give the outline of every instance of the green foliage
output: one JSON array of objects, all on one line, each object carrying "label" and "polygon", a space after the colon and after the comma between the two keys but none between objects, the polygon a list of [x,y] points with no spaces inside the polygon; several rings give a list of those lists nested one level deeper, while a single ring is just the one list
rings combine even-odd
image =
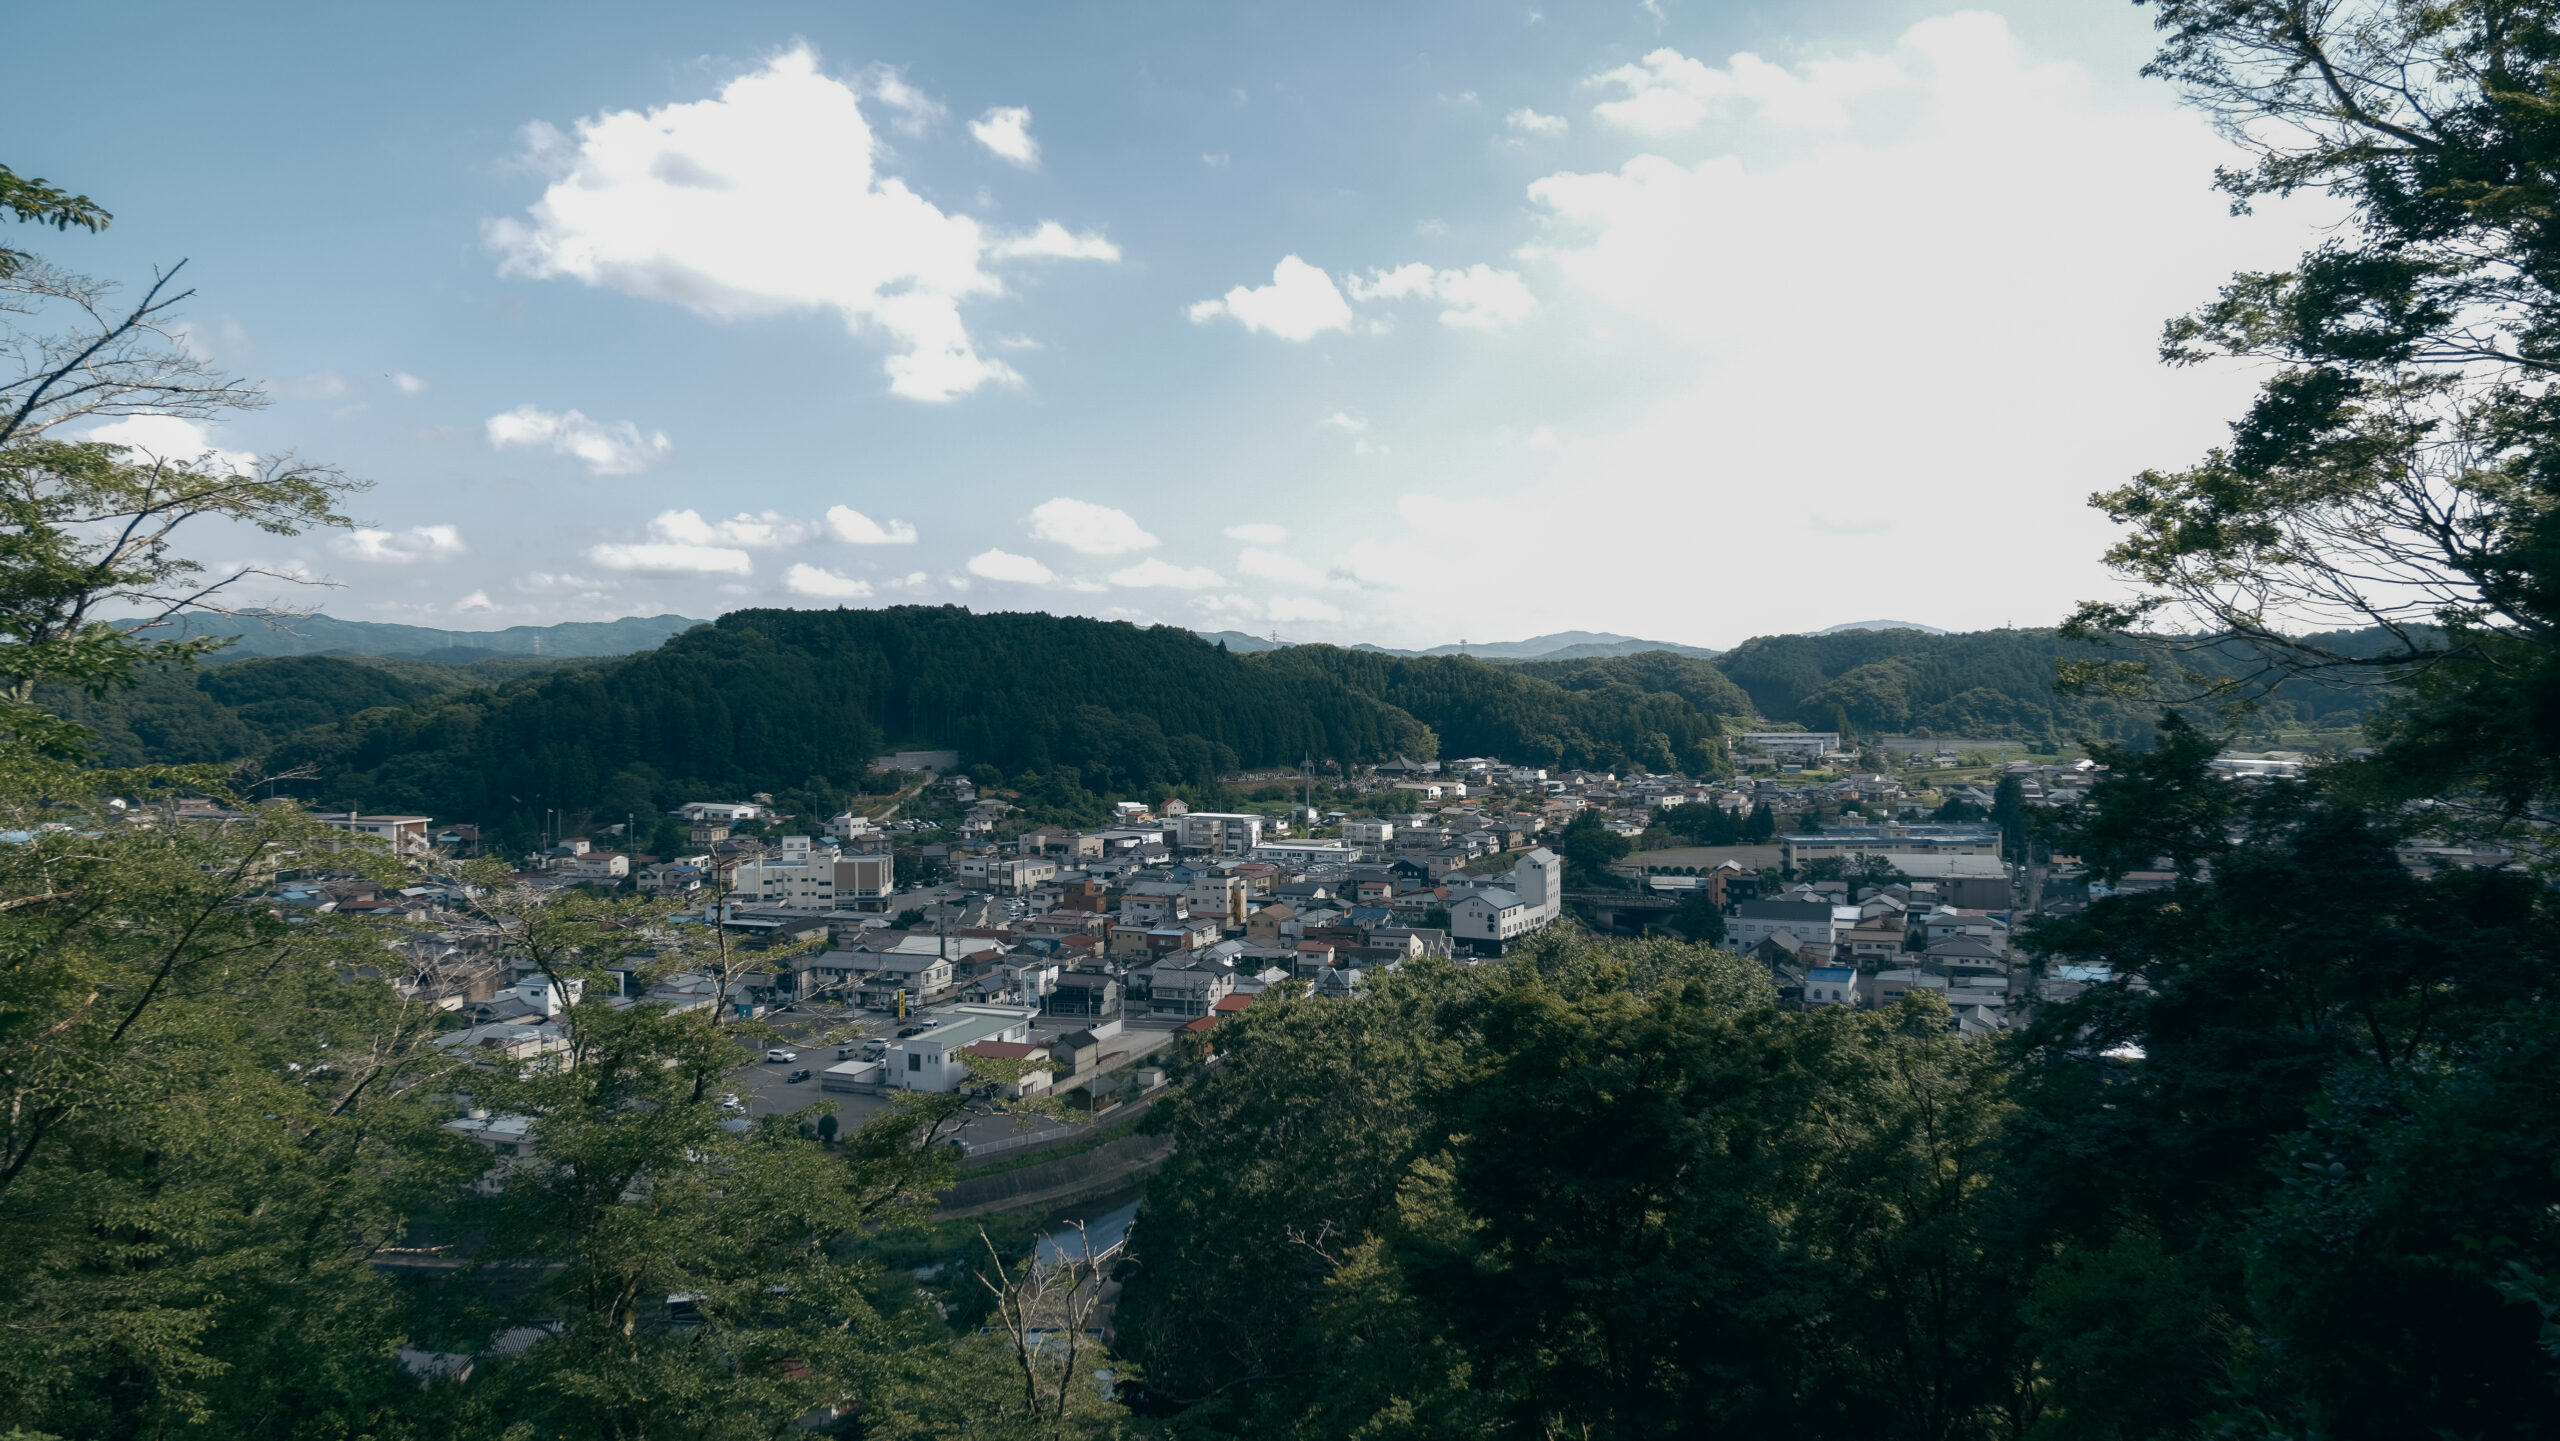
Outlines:
[{"label": "green foliage", "polygon": [[[1899,630],[1755,638],[1717,658],[1716,666],[1749,694],[1763,717],[1856,734],[1910,733],[2032,739],[2086,736],[2137,741],[2148,737],[2156,711],[2147,688],[2057,690],[2059,669],[2110,663],[2135,667],[2142,676],[2168,677],[2192,672],[2235,683],[2264,669],[2252,651],[2242,645],[2184,646],[2120,638],[2097,644],[2073,640],[2053,630],[2027,629],[1945,635]],[[2320,724],[2352,724],[2373,710],[2379,698],[2370,688],[2306,679],[2281,683],[2262,703],[2270,714]],[[2328,638],[2340,646],[2374,645],[2380,633]]]},{"label": "green foliage", "polygon": [[[17,221],[49,226],[61,232],[76,226],[94,233],[105,229],[113,217],[105,209],[85,196],[63,191],[40,178],[22,177],[0,164],[0,209],[12,213]],[[0,245],[0,279],[6,279],[30,258],[23,253]]]},{"label": "green foliage", "polygon": [[1707,890],[1700,888],[1683,893],[1675,923],[1682,935],[1695,944],[1720,946],[1726,939],[1727,929],[1724,915]]},{"label": "green foliage", "polygon": [[1461,656],[1400,658],[1381,653],[1319,646],[1295,646],[1254,656],[1251,661],[1276,672],[1322,677],[1409,714],[1437,735],[1439,750],[1458,755],[1488,755],[1535,768],[1642,769],[1703,775],[1721,774],[1727,764],[1717,712],[1700,709],[1685,693],[1720,694],[1690,681],[1703,662],[1670,660],[1655,665],[1645,656],[1624,658],[1636,664],[1610,671],[1608,660],[1497,665]]},{"label": "green foliage", "polygon": [[1734,958],[1665,942],[1603,943],[1551,934],[1497,967],[1408,967],[1357,1006],[1302,998],[1266,1000],[1225,1025],[1223,1071],[1161,1111],[1180,1144],[1142,1214],[1122,1324],[1165,1394],[1196,1401],[1179,1422],[1196,1434],[1255,1436],[1684,1435],[1706,1430],[1816,1436],[1936,1435],[2002,1400],[2010,1383],[1980,1181],[2005,1110],[1994,1051],[1952,1039],[1929,1001],[1888,1014],[1778,1012],[1757,969]]},{"label": "green foliage", "polygon": [[1556,837],[1552,847],[1566,862],[1574,884],[1585,886],[1608,881],[1608,867],[1623,858],[1633,849],[1628,839],[1608,829],[1599,811],[1583,810]]}]

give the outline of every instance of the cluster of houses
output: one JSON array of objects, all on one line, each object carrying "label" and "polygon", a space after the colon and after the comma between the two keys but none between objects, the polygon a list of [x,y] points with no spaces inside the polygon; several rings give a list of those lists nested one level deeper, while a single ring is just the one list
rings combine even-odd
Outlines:
[{"label": "cluster of houses", "polygon": [[[1360,779],[1375,802],[1358,815],[1293,807],[1279,815],[1122,803],[1103,827],[1022,829],[1001,838],[963,826],[958,840],[906,847],[910,882],[900,885],[898,839],[861,814],[835,815],[809,834],[750,835],[777,820],[770,797],[689,803],[680,809],[694,853],[656,860],[567,839],[524,860],[523,885],[627,887],[677,899],[754,961],[726,973],[664,972],[643,955],[614,972],[615,1002],[734,1007],[743,1015],[812,1002],[884,1012],[918,1033],[835,1061],[829,1085],[932,1090],[958,1083],[962,1051],[1073,1069],[1076,1057],[1107,1058],[1123,1026],[1205,1028],[1282,981],[1301,980],[1319,994],[1358,996],[1371,975],[1426,956],[1491,957],[1565,913],[1565,865],[1542,839],[1588,811],[1621,834],[1642,835],[1669,808],[1697,804],[1779,817],[1780,833],[1707,866],[1650,874],[1641,857],[1619,868],[1629,893],[1669,899],[1702,888],[1725,917],[1728,947],[1761,961],[1792,1004],[1882,1006],[1918,989],[1944,994],[1962,1030],[1994,1029],[2088,977],[2027,978],[2009,948],[2010,925],[2039,889],[2005,855],[1997,827],[1936,821],[1888,775],[1791,780],[1787,768],[1841,758],[1834,735],[1777,731],[1745,738],[1751,765],[1733,779],[1547,771],[1486,760],[1386,763]],[[394,889],[340,877],[279,886],[274,901],[287,912],[394,915],[412,920],[381,969],[408,992],[460,1014],[446,1042],[521,1060],[562,1046],[557,1015],[574,998],[435,925],[455,894],[439,884]],[[425,816],[324,815],[324,822],[411,853],[453,843]],[[2093,779],[2084,762],[2014,766],[2029,796],[2067,804]],[[934,780],[972,817],[1000,823],[1004,804],[955,775]],[[2086,901],[2064,881],[2045,896],[2054,907]]]}]

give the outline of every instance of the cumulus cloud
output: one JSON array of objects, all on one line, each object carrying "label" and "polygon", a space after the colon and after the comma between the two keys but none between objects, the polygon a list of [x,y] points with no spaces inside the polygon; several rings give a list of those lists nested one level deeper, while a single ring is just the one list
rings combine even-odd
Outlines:
[{"label": "cumulus cloud", "polygon": [[1352,299],[1365,303],[1372,300],[1395,301],[1415,298],[1436,299],[1446,306],[1439,317],[1444,325],[1462,329],[1491,330],[1520,322],[1536,310],[1538,301],[1517,272],[1496,270],[1482,263],[1463,269],[1439,269],[1418,263],[1346,278]]},{"label": "cumulus cloud", "polygon": [[340,555],[363,561],[400,564],[446,559],[462,554],[466,548],[455,525],[435,524],[394,531],[358,528],[334,539],[331,547]]},{"label": "cumulus cloud", "polygon": [[893,111],[892,128],[911,136],[921,136],[948,114],[946,107],[906,81],[900,71],[884,64],[876,64],[863,71],[859,91]]},{"label": "cumulus cloud", "polygon": [[643,542],[639,543],[605,543],[592,546],[585,552],[589,562],[611,570],[667,575],[752,574],[752,562],[746,551],[738,548],[676,543]]},{"label": "cumulus cloud", "polygon": [[832,570],[806,564],[794,564],[786,569],[783,577],[786,588],[794,594],[813,598],[842,600],[866,598],[872,594],[872,586],[859,579],[845,576]]},{"label": "cumulus cloud", "polygon": [[[1371,614],[1420,640],[1478,633],[1480,602],[1412,565],[1416,539],[1470,524],[1490,503],[1541,523],[1483,537],[1470,554],[1489,573],[1511,573],[1553,555],[1605,547],[1630,513],[1669,534],[1700,527],[1756,540],[1716,551],[1735,598],[1700,644],[1802,627],[1782,597],[1808,545],[1823,554],[1841,618],[1888,611],[1912,556],[1979,546],[1990,515],[2007,559],[1999,586],[1954,587],[1927,621],[1961,627],[2046,623],[2104,584],[2094,560],[2114,536],[2082,498],[2133,473],[2223,444],[2255,378],[2237,368],[2163,369],[2154,360],[2159,321],[2211,296],[2234,269],[2282,270],[2338,211],[2322,197],[2263,203],[2253,217],[2232,218],[2209,187],[2214,166],[2239,163],[2234,150],[2168,94],[2122,93],[2081,68],[2031,53],[1997,16],[1966,14],[1923,21],[1850,70],[1895,69],[1889,104],[1848,104],[1848,128],[1817,139],[1746,124],[1716,129],[1719,145],[1637,156],[1607,170],[1550,174],[1528,189],[1543,232],[1523,259],[1555,326],[1588,345],[1535,371],[1555,402],[1527,382],[1515,391],[1512,480],[1396,500],[1401,521],[1347,537],[1339,562],[1389,595]],[[1569,596],[1523,595],[1504,624],[1527,633],[1573,626],[1638,631],[1663,613],[1660,579],[1600,566]],[[1857,426],[1845,427],[1828,377],[1851,336],[1863,370],[1897,379],[1861,393]],[[1621,383],[1608,408],[1564,402],[1555,380],[1596,365]],[[2025,333],[2071,337],[2073,364],[2057,367],[2018,339]],[[1816,525],[1889,518],[1890,532],[1849,536]],[[1914,507],[1912,495],[1961,490],[1964,508]],[[1831,68],[1827,62],[1789,67],[1809,84]]]},{"label": "cumulus cloud", "polygon": [[[1362,418],[1354,416],[1345,411],[1335,410],[1318,423],[1323,426],[1355,433],[1365,432],[1369,427],[1369,422]],[[1230,531],[1229,535],[1234,535],[1234,531]]]},{"label": "cumulus cloud", "polygon": [[1287,541],[1289,531],[1275,523],[1240,523],[1229,527],[1223,532],[1229,538],[1257,545],[1275,545]]},{"label": "cumulus cloud", "polygon": [[428,383],[416,375],[403,371],[388,372],[386,377],[394,388],[404,397],[414,397],[424,393],[428,388]]},{"label": "cumulus cloud", "polygon": [[1126,511],[1059,496],[1034,508],[1027,518],[1032,538],[1063,545],[1087,555],[1111,556],[1154,547],[1159,539],[1144,529]]},{"label": "cumulus cloud", "polygon": [[[1276,266],[1272,285],[1233,288],[1222,298],[1195,303],[1186,312],[1195,323],[1206,323],[1222,316],[1234,319],[1250,331],[1302,342],[1328,330],[1348,330],[1360,321],[1351,304],[1390,303],[1414,299],[1439,300],[1441,323],[1459,329],[1491,330],[1518,323],[1536,310],[1538,302],[1518,273],[1481,264],[1462,269],[1437,269],[1421,262],[1345,276],[1340,286],[1324,271],[1291,254]],[[1386,320],[1370,321],[1373,331],[1387,328]]]},{"label": "cumulus cloud", "polygon": [[87,429],[78,436],[82,441],[123,445],[136,457],[175,464],[200,465],[213,470],[241,473],[256,469],[257,457],[251,452],[223,449],[215,444],[205,426],[195,421],[167,415],[139,415],[122,417]]},{"label": "cumulus cloud", "polygon": [[902,520],[890,520],[884,525],[847,506],[837,505],[829,508],[825,515],[825,523],[829,534],[838,541],[849,544],[910,544],[917,540],[917,532],[914,526]]},{"label": "cumulus cloud", "polygon": [[1543,114],[1533,109],[1524,107],[1510,112],[1504,118],[1508,129],[1518,135],[1539,138],[1554,138],[1567,134],[1570,122],[1563,116]]},{"label": "cumulus cloud", "polygon": [[1290,253],[1275,266],[1272,284],[1259,287],[1235,286],[1219,299],[1199,301],[1188,308],[1188,318],[1203,325],[1222,316],[1231,318],[1251,332],[1271,334],[1292,341],[1304,341],[1328,330],[1349,329],[1354,315],[1333,281],[1323,270]]},{"label": "cumulus cloud", "polygon": [[1028,257],[1117,261],[1122,257],[1117,245],[1097,232],[1074,234],[1056,221],[1045,221],[1029,233],[999,238],[990,244],[988,254],[998,258]]},{"label": "cumulus cloud", "polygon": [[998,157],[1026,169],[1038,168],[1039,146],[1029,132],[1031,113],[1027,107],[993,107],[969,124],[970,135],[987,150]]},{"label": "cumulus cloud", "polygon": [[1054,573],[1036,559],[998,549],[990,549],[970,558],[965,567],[970,575],[990,580],[1032,584],[1048,584],[1056,579]]},{"label": "cumulus cloud", "polygon": [[1849,126],[1848,102],[1867,94],[1908,84],[1913,77],[1887,57],[1868,55],[1813,62],[1798,74],[1749,52],[1734,54],[1723,68],[1712,67],[1669,48],[1652,51],[1638,62],[1591,77],[1586,86],[1617,92],[1618,98],[1595,104],[1594,115],[1610,125],[1647,136],[1664,136],[1693,128],[1711,116],[1746,105],[1767,123],[1798,129],[1837,131]]},{"label": "cumulus cloud", "polygon": [[814,526],[771,510],[758,513],[741,513],[727,520],[707,521],[694,509],[670,509],[653,518],[649,528],[654,539],[686,544],[768,548],[799,543],[815,534]]},{"label": "cumulus cloud", "polygon": [[762,516],[742,515],[726,522],[706,522],[696,511],[671,509],[654,516],[648,526],[648,540],[636,543],[605,543],[590,547],[585,554],[592,563],[611,570],[663,574],[752,574],[752,563],[745,547],[785,544],[797,534],[786,535],[783,528],[797,525],[769,512]]},{"label": "cumulus cloud", "polygon": [[468,613],[492,611],[499,609],[498,605],[490,598],[485,589],[476,589],[455,602],[453,608],[457,613]]},{"label": "cumulus cloud", "polygon": [[547,412],[529,403],[486,420],[485,435],[492,448],[544,448],[581,460],[591,475],[608,476],[638,473],[671,449],[671,439],[662,431],[643,432],[632,421],[595,422],[574,409],[558,413]]},{"label": "cumulus cloud", "polygon": [[1188,590],[1200,590],[1227,584],[1217,573],[1205,567],[1183,567],[1159,558],[1150,558],[1112,574],[1109,579],[1113,585],[1128,588],[1172,588]]},{"label": "cumulus cloud", "polygon": [[[483,230],[506,275],[567,278],[731,321],[814,311],[833,311],[851,331],[883,335],[892,351],[883,364],[893,393],[918,401],[945,402],[990,384],[1019,383],[1013,369],[980,353],[961,314],[962,304],[1002,294],[1004,285],[985,267],[999,246],[973,217],[945,212],[878,168],[885,149],[861,110],[864,93],[921,130],[939,111],[892,72],[870,71],[856,87],[823,74],[814,51],[804,44],[725,85],[716,98],[637,111],[610,110],[577,123],[574,137],[540,124],[527,130],[527,157],[554,177],[526,217],[490,221]],[[1018,249],[1003,253],[1105,260],[1107,244],[1086,236],[1068,248]]]}]

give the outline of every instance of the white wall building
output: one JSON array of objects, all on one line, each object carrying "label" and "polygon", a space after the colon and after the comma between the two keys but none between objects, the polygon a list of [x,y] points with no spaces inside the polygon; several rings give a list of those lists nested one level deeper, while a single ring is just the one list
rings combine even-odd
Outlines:
[{"label": "white wall building", "polygon": [[940,1092],[954,1090],[966,1080],[966,1062],[959,1053],[972,1045],[987,1041],[1019,1043],[1029,1041],[1030,1021],[1038,1012],[1026,1008],[964,1005],[957,1008],[950,1019],[919,1035],[893,1043],[886,1052],[886,1084],[901,1089]]},{"label": "white wall building", "polygon": [[1515,863],[1508,886],[1482,887],[1450,901],[1451,933],[1456,939],[1497,946],[1549,924],[1561,914],[1562,862],[1552,851],[1539,846]]}]

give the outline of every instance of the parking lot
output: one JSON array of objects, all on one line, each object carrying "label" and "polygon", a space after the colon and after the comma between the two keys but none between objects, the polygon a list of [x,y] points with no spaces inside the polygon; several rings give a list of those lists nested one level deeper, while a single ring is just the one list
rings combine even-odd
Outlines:
[{"label": "parking lot", "polygon": [[[796,1052],[796,1059],[786,1062],[765,1060],[760,1049],[756,1060],[732,1073],[727,1090],[740,1098],[749,1117],[799,1112],[824,1099],[836,1101],[839,1130],[851,1131],[889,1106],[887,1097],[822,1091],[821,1082],[827,1068],[838,1063],[839,1049],[855,1059],[865,1043],[892,1041],[901,1029],[928,1027],[945,1017],[940,1008],[899,1020],[892,1016],[856,1010],[782,1013],[765,1019],[791,1039],[767,1044]],[[1104,1070],[1116,1071],[1172,1046],[1178,1031],[1179,1021],[1140,1016],[1126,1023],[1121,1033],[1105,1042]],[[1091,1023],[1079,1017],[1035,1017],[1032,1027],[1035,1044],[1082,1028]],[[973,1121],[963,1133],[980,1143],[1015,1132],[1016,1120],[1000,1116]],[[836,1041],[803,1045],[801,1041],[836,1035]],[[787,1078],[805,1069],[808,1079],[794,1082]]]}]

